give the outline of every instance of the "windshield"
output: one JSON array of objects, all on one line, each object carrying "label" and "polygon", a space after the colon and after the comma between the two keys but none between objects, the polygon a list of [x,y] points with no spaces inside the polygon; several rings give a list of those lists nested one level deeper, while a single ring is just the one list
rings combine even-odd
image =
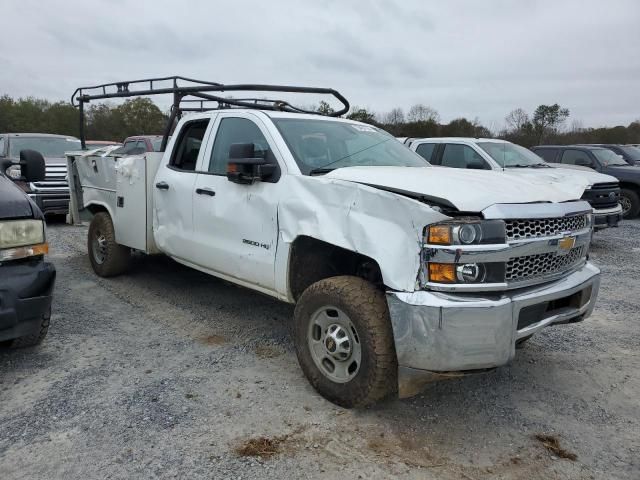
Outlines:
[{"label": "windshield", "polygon": [[640,161],[640,149],[635,147],[629,146],[620,146],[622,147],[617,147],[619,148],[628,156],[629,160],[634,161],[632,162],[639,161]]},{"label": "windshield", "polygon": [[487,153],[503,168],[526,167],[536,165],[547,165],[540,157],[529,150],[518,145],[506,142],[479,142],[476,144]]},{"label": "windshield", "polygon": [[621,157],[610,150],[604,149],[594,149],[590,151],[596,156],[596,157],[604,166],[617,165],[628,166],[629,164]]},{"label": "windshield", "polygon": [[295,119],[277,119],[273,121],[285,140],[303,174],[307,175],[314,172],[319,173],[323,170],[329,171],[337,168],[357,166],[387,166],[426,167],[430,165],[422,157],[407,148],[392,136],[376,127],[329,120]]},{"label": "windshield", "polygon": [[10,149],[9,156],[13,158],[18,158],[21,150],[28,149],[38,151],[45,157],[64,157],[64,153],[68,151],[81,150],[81,145],[79,140],[72,137],[24,137],[11,137],[10,142]]}]

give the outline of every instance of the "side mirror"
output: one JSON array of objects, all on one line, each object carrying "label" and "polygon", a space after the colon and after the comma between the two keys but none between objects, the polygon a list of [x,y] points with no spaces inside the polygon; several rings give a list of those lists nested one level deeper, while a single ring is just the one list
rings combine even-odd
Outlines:
[{"label": "side mirror", "polygon": [[[45,163],[44,158],[41,153],[36,151],[35,150],[20,150],[20,158],[19,162],[15,162],[9,159],[3,159],[0,162],[0,169],[3,174],[10,166],[20,166],[20,177],[28,182],[35,182],[45,180]],[[15,178],[19,180],[21,178]]]},{"label": "side mirror", "polygon": [[45,161],[43,156],[40,152],[33,150],[20,150],[20,163],[22,175],[26,180],[28,182],[35,182],[45,180],[46,170]]},{"label": "side mirror", "polygon": [[227,177],[229,181],[240,184],[251,184],[257,181],[266,179],[276,171],[276,165],[267,163],[267,159],[255,157],[254,143],[237,143],[230,146],[229,155],[229,159],[227,165]]},{"label": "side mirror", "polygon": [[586,159],[582,158],[579,158],[575,160],[575,165],[586,167],[592,167],[593,165],[594,164],[590,161]]},{"label": "side mirror", "polygon": [[485,164],[482,160],[478,159],[472,159],[467,165],[467,169],[485,169]]}]

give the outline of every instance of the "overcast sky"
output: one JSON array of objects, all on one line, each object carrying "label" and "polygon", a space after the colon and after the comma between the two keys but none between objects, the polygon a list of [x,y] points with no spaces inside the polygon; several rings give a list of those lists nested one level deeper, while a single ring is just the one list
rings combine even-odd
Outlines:
[{"label": "overcast sky", "polygon": [[33,96],[56,100],[68,99],[76,87],[110,81],[176,74],[226,83],[270,83],[332,87],[343,93],[352,103],[382,113],[398,105],[406,111],[413,103],[424,103],[436,109],[444,122],[457,117],[478,118],[489,128],[502,128],[506,113],[519,106],[530,112],[538,105],[559,103],[571,110],[571,120],[580,120],[584,126],[625,125],[640,117],[640,0],[514,1],[441,1],[401,0],[394,1],[300,0],[245,1],[71,0],[60,1],[2,0],[0,47],[0,92],[15,96]]}]

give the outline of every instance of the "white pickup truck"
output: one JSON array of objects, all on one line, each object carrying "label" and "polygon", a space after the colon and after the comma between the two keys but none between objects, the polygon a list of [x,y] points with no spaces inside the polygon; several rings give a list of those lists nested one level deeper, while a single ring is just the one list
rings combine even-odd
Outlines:
[{"label": "white pickup truck", "polygon": [[571,165],[548,163],[531,151],[510,142],[498,139],[453,137],[442,137],[438,138],[412,138],[400,139],[407,147],[419,154],[433,165],[454,168],[492,170],[508,177],[518,176],[529,180],[531,184],[555,182],[562,186],[575,182],[582,183],[587,182],[581,198],[589,203],[593,209],[595,230],[611,227],[616,227],[623,217],[623,209],[620,203],[621,197],[621,189],[617,178],[610,175],[599,173],[589,168]]},{"label": "white pickup truck", "polygon": [[131,250],[167,255],[180,263],[295,305],[293,336],[300,366],[317,391],[332,402],[347,407],[367,405],[391,395],[409,396],[419,392],[428,381],[504,366],[514,358],[516,345],[549,325],[578,322],[592,313],[599,288],[599,270],[587,261],[592,228],[591,206],[580,199],[585,185],[533,185],[522,179],[502,180],[491,172],[434,168],[385,132],[368,125],[339,118],[298,113],[278,103],[271,107],[226,108],[185,115],[178,123],[165,151],[121,158],[68,154],[73,218],[89,220],[88,253],[96,274],[107,277],[125,272]]}]

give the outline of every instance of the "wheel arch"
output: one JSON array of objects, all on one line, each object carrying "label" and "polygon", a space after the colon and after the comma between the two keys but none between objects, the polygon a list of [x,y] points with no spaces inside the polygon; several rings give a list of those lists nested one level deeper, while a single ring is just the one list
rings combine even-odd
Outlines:
[{"label": "wheel arch", "polygon": [[382,272],[380,266],[376,260],[361,253],[344,248],[310,236],[300,235],[290,244],[287,271],[287,288],[289,297],[296,301],[309,286],[321,280],[332,277],[348,275],[356,276],[369,281],[381,289],[386,289]]}]

